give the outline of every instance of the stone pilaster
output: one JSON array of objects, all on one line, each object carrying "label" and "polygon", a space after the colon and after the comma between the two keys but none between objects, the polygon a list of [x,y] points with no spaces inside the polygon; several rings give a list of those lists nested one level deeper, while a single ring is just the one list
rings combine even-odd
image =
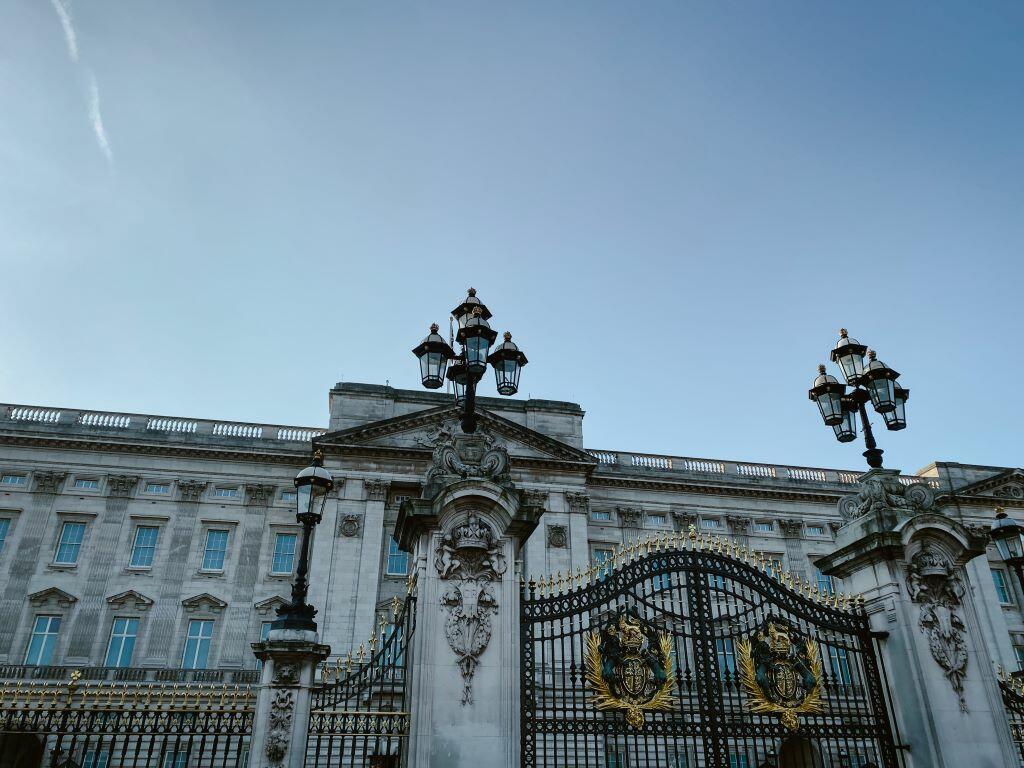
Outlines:
[{"label": "stone pilaster", "polygon": [[380,585],[382,558],[386,558],[384,523],[384,512],[390,488],[390,482],[377,478],[363,480],[363,486],[366,497],[361,544],[358,591],[361,598],[357,603],[350,641],[350,647],[355,648],[375,631],[376,603]]},{"label": "stone pilaster", "polygon": [[252,644],[253,652],[263,664],[250,745],[249,768],[304,768],[316,666],[330,655],[330,647],[319,643],[315,632],[294,630],[272,630],[266,641]]},{"label": "stone pilaster", "polygon": [[986,551],[987,537],[971,531],[934,509],[932,490],[923,484],[901,485],[896,470],[873,470],[863,477],[860,493],[840,501],[840,511],[848,522],[837,534],[836,551],[816,562],[823,572],[842,578],[849,591],[863,595],[873,629],[878,633],[897,722],[915,767],[948,768],[1014,765],[1017,759],[1006,721],[995,671],[984,642],[976,603],[979,585],[973,584],[965,565]]}]

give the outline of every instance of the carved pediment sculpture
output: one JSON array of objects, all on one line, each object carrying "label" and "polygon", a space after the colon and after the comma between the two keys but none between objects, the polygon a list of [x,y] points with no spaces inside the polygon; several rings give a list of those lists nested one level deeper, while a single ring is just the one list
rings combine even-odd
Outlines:
[{"label": "carved pediment sculpture", "polygon": [[507,451],[486,428],[479,427],[476,433],[468,435],[457,432],[455,421],[444,422],[430,438],[418,438],[417,443],[432,449],[431,463],[426,473],[424,484],[427,489],[443,486],[446,480],[477,478],[490,480],[500,485],[509,485],[509,456]]},{"label": "carved pediment sculpture", "polygon": [[151,599],[134,590],[128,590],[111,596],[106,599],[107,603],[116,609],[127,609],[137,611],[144,611],[153,605],[154,601]]},{"label": "carved pediment sculpture", "polygon": [[963,681],[967,673],[968,655],[964,637],[965,625],[956,612],[965,593],[965,588],[955,566],[947,559],[926,544],[912,559],[907,570],[907,587],[911,600],[920,606],[919,627],[928,637],[930,651],[935,660],[942,668],[959,700],[961,710],[967,711],[963,690]]},{"label": "carved pediment sculpture", "polygon": [[904,485],[895,473],[876,471],[869,472],[862,481],[858,493],[840,498],[838,505],[839,514],[847,521],[869,514],[877,515],[890,528],[900,516],[911,516],[930,511],[934,505],[934,491],[927,484],[916,482]]},{"label": "carved pediment sculpture", "polygon": [[445,623],[446,638],[457,659],[457,664],[463,679],[462,705],[473,702],[472,681],[479,658],[487,646],[491,635],[491,615],[496,613],[498,604],[489,582],[499,580],[507,567],[500,542],[496,541],[490,526],[471,513],[468,519],[443,537],[436,551],[434,564],[441,578],[452,582],[441,595],[440,603],[447,616]]}]

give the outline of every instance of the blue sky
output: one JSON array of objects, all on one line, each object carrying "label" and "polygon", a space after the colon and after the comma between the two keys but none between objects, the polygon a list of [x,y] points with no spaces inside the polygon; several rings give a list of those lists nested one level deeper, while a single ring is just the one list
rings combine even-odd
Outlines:
[{"label": "blue sky", "polygon": [[806,389],[844,324],[899,372],[912,391],[907,431],[879,435],[888,465],[913,470],[935,459],[1020,466],[1024,278],[1024,4],[1015,3],[431,2],[314,3],[9,0],[0,7],[0,307],[1,401],[297,424],[324,424],[327,388],[339,380],[419,386],[411,347],[474,286],[530,357],[520,396],[576,400],[586,408],[585,435],[589,447],[858,468],[862,447],[837,444],[806,398]]}]

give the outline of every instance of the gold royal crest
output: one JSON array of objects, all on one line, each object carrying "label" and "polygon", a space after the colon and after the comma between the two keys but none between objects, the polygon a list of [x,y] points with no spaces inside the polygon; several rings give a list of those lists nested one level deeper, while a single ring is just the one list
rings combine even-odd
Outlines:
[{"label": "gold royal crest", "polygon": [[594,691],[593,704],[599,710],[625,710],[627,723],[634,727],[643,726],[643,711],[670,710],[676,701],[672,695],[673,685],[672,641],[667,633],[657,633],[640,620],[633,612],[621,616],[618,622],[587,636],[587,679]]},{"label": "gold royal crest", "polygon": [[820,691],[821,664],[818,646],[812,639],[804,639],[802,643],[794,628],[781,619],[769,618],[753,636],[753,642],[749,639],[740,640],[737,644],[740,679],[750,699],[751,712],[778,715],[782,724],[791,731],[799,729],[799,715],[821,712],[824,708]]}]

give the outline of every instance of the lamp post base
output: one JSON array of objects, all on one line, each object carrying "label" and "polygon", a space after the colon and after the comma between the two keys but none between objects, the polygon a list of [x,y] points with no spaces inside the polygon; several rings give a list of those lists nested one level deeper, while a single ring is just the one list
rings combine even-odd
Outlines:
[{"label": "lamp post base", "polygon": [[278,608],[278,618],[271,622],[271,630],[286,629],[290,630],[317,631],[317,625],[314,620],[316,609],[312,606],[305,604],[296,605],[288,604]]},{"label": "lamp post base", "polygon": [[873,469],[878,469],[882,468],[882,458],[883,450],[878,448],[869,448],[868,450],[864,451],[862,455],[864,456],[869,466]]}]

